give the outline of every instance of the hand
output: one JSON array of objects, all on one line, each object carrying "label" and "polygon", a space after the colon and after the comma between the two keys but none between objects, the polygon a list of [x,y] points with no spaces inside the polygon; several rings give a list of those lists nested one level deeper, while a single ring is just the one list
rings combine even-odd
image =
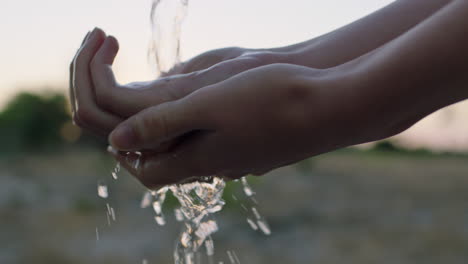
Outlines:
[{"label": "hand", "polygon": [[[273,64],[244,72],[226,80],[198,90],[183,98],[148,108],[119,125],[111,134],[110,141],[113,148],[122,152],[113,151],[114,157],[147,187],[152,188],[183,181],[195,177],[215,175],[231,178],[237,178],[249,173],[258,174],[325,152],[365,141],[365,131],[361,130],[366,121],[353,111],[353,103],[344,94],[337,77],[331,72],[284,64]],[[139,156],[118,154],[128,151],[149,150],[174,139],[179,139],[179,144],[167,153],[142,155],[138,169],[132,165]]]},{"label": "hand", "polygon": [[198,89],[202,87],[220,82],[241,72],[274,62],[287,61],[283,55],[270,52],[266,52],[243,54],[243,50],[235,48],[214,51],[203,54],[182,65],[179,70],[181,74],[164,77],[154,81],[134,83],[124,85],[117,83],[112,69],[112,65],[119,48],[117,40],[113,36],[108,36],[101,30],[97,28],[87,36],[72,62],[70,68],[70,95],[74,122],[78,125],[95,133],[106,136],[122,121],[146,108],[166,102],[180,99]]},{"label": "hand", "polygon": [[241,56],[245,54],[253,52],[255,50],[251,50],[237,47],[227,47],[229,48],[224,48],[212,50],[203,53],[185,62],[177,64],[171,69],[167,72],[163,72],[160,77],[163,77],[189,73],[206,69],[212,66],[221,62],[233,59]]}]

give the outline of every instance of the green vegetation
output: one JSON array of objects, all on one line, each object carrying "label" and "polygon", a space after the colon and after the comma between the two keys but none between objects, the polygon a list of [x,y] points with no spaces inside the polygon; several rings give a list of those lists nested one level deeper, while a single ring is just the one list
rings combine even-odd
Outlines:
[{"label": "green vegetation", "polygon": [[60,93],[53,93],[35,94],[27,92],[22,92],[17,95],[11,100],[0,114],[0,144],[2,147],[2,154],[8,154],[56,150],[61,147],[70,147],[69,143],[79,141],[84,144],[93,146],[98,145],[102,145],[102,142],[92,137],[86,136],[81,136],[81,131],[76,127],[72,126],[66,97]]}]

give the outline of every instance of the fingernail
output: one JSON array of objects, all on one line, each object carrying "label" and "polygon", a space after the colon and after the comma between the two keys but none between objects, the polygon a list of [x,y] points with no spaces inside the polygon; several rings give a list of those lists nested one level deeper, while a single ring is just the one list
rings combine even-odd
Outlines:
[{"label": "fingernail", "polygon": [[96,36],[100,29],[97,27],[95,27],[92,31],[89,37],[89,39],[92,39]]},{"label": "fingernail", "polygon": [[134,147],[135,143],[135,135],[133,130],[131,126],[127,125],[123,125],[118,127],[112,132],[110,136],[109,141],[112,147],[118,150],[126,150],[131,149]]}]

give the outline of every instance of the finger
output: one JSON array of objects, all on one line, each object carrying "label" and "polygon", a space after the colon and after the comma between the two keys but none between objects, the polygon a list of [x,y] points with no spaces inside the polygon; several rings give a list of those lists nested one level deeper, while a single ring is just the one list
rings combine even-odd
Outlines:
[{"label": "finger", "polygon": [[133,153],[128,154],[122,154],[122,152],[112,151],[111,153],[121,164],[125,168],[143,184],[150,189],[157,189],[166,185],[187,183],[199,180],[203,176],[209,176],[205,169],[201,167],[202,162],[199,161],[200,155],[196,155],[197,150],[191,146],[197,145],[189,143],[184,149],[184,151],[174,152],[162,155],[160,154],[147,155],[139,156]]},{"label": "finger", "polygon": [[97,89],[103,93],[96,95],[101,98],[99,103],[104,106],[112,112],[119,116],[128,117],[133,115],[148,107],[158,104],[183,98],[194,91],[204,87],[210,85],[220,82],[249,69],[262,66],[265,62],[252,57],[245,57],[223,62],[203,71],[166,77],[156,80],[146,90],[139,90],[124,88],[112,88],[111,85],[107,86],[105,84],[101,85]]},{"label": "finger", "polygon": [[197,130],[206,130],[210,128],[209,120],[208,116],[201,113],[201,107],[199,102],[185,98],[177,101],[169,102],[148,108],[130,118],[122,123],[110,134],[109,139],[110,143],[115,149],[122,150],[131,151],[143,149],[152,149],[158,147],[162,143],[169,140]]},{"label": "finger", "polygon": [[[119,162],[120,166],[127,170],[130,174],[139,180],[138,176],[141,170],[138,168],[140,168],[140,164],[142,161],[143,157],[134,153],[125,153],[119,152],[114,149],[110,148],[109,150],[108,148],[109,153],[115,158],[117,162]],[[164,185],[147,185],[142,182],[148,189],[151,189],[156,190],[163,186]]]},{"label": "finger", "polygon": [[116,84],[115,77],[111,68],[119,49],[119,45],[117,40],[113,36],[109,36],[105,38],[103,43],[99,48],[94,57],[91,63],[91,66],[93,81],[96,86],[112,86]]},{"label": "finger", "polygon": [[148,174],[148,169],[144,169],[143,170],[144,166],[153,165],[157,163],[158,157],[154,155],[146,156],[138,155],[133,152],[119,152],[109,146],[108,150],[111,154],[120,164],[124,168],[133,176],[149,189],[155,190],[160,188],[168,184],[172,184],[172,182],[166,180],[160,181],[151,177],[143,178],[144,173]]},{"label": "finger", "polygon": [[[142,110],[155,104],[155,94],[149,94],[148,91],[127,88],[118,85],[112,69],[112,65],[119,49],[118,41],[112,36],[110,36],[105,39],[103,43],[92,60],[91,65],[91,69],[92,77],[96,99],[98,106],[118,116],[124,117],[128,117]],[[162,97],[160,98],[166,101],[166,97]]]},{"label": "finger", "polygon": [[108,111],[111,105],[121,106],[113,103],[113,97],[126,96],[115,93],[122,93],[116,89],[117,83],[112,69],[112,65],[119,49],[118,41],[114,37],[110,36],[105,38],[104,42],[96,53],[90,64],[92,79],[94,85],[94,89],[96,97],[96,101],[99,106],[104,108]]},{"label": "finger", "polygon": [[76,112],[73,119],[81,126],[99,131],[103,134],[108,134],[116,125],[122,121],[121,119],[113,115],[98,108],[95,102],[92,79],[91,80],[89,65],[95,54],[104,41],[105,35],[103,31],[99,29],[95,29],[91,34],[79,53],[74,62],[74,90],[76,105]]},{"label": "finger", "polygon": [[72,113],[75,113],[76,109],[75,104],[75,98],[73,86],[73,82],[74,76],[73,78],[74,70],[74,62],[76,57],[81,49],[83,45],[87,40],[90,34],[90,31],[88,31],[83,40],[79,48],[74,56],[69,68],[69,91],[70,103],[72,111]]}]

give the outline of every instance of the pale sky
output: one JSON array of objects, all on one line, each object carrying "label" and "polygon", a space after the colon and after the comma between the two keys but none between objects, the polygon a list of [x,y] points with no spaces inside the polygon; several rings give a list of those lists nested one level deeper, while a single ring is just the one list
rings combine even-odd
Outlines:
[{"label": "pale sky", "polygon": [[[0,31],[2,35],[0,43],[0,106],[13,94],[20,90],[34,90],[49,86],[66,88],[68,76],[68,65],[86,32],[98,26],[119,39],[121,50],[116,60],[115,69],[119,81],[124,82],[144,80],[152,77],[146,56],[150,35],[149,15],[151,0],[82,0],[78,1],[52,0],[35,1],[31,0],[2,0],[2,7],[0,11]],[[363,16],[391,2],[390,0],[227,0],[190,0],[188,14],[182,29],[182,58],[189,58],[206,50],[228,46],[238,46],[260,48],[280,46],[305,40],[337,28]],[[468,126],[463,126],[459,119],[443,125],[439,125],[440,118],[430,118],[404,135],[403,140],[410,138],[412,143],[437,144],[447,145],[447,137],[456,140],[449,145],[468,147],[468,139],[462,135],[468,135]],[[447,115],[447,113],[465,111],[466,106],[457,106],[455,110],[445,111],[438,115]],[[443,131],[437,131],[439,137],[434,138],[434,129],[444,127]]]}]

